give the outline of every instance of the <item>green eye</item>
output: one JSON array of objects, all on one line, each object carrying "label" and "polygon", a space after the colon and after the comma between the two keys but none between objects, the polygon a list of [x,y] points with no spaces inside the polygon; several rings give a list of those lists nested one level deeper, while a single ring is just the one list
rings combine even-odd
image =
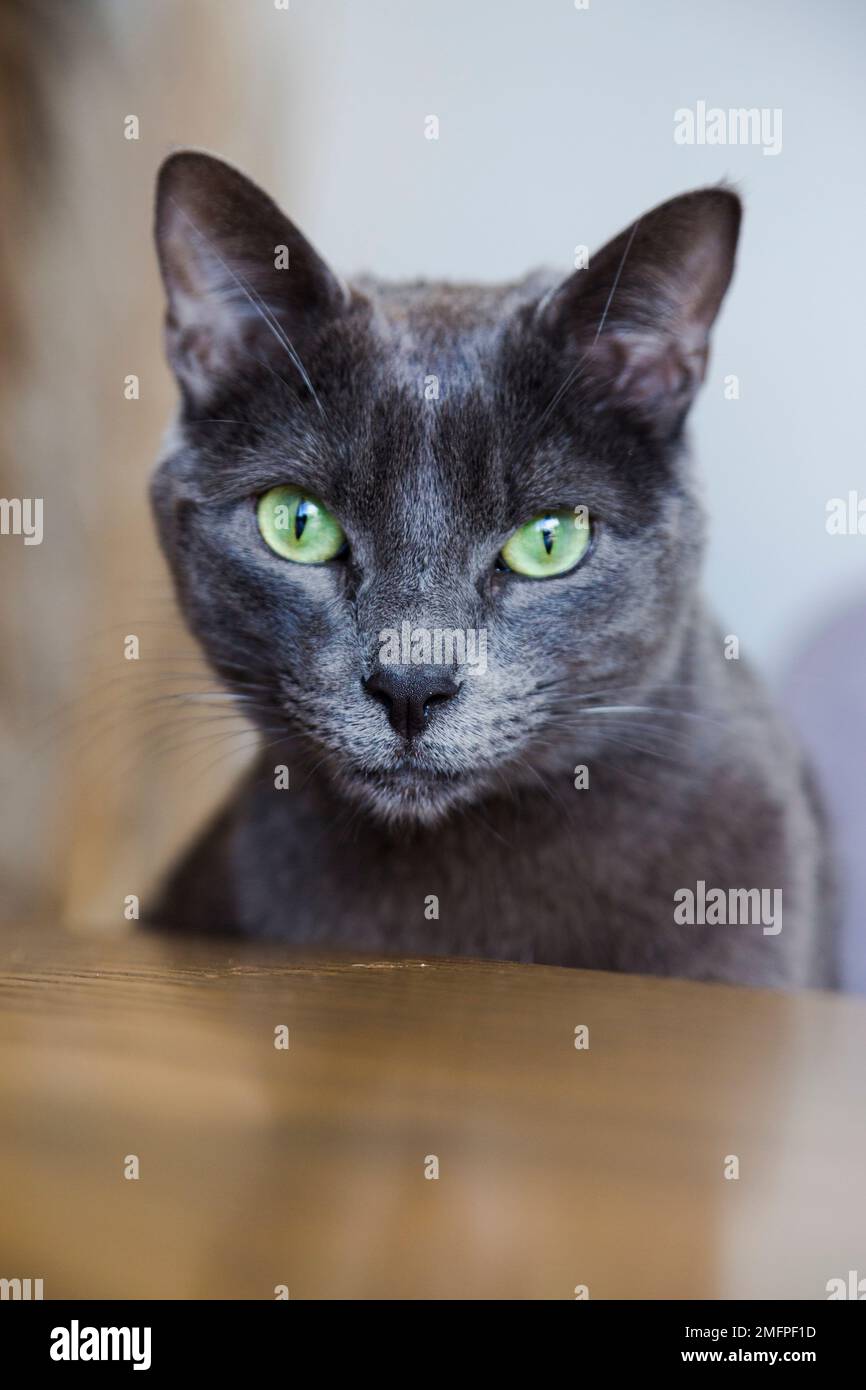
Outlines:
[{"label": "green eye", "polygon": [[270,548],[283,558],[302,563],[319,564],[335,558],[345,546],[345,536],[342,528],[321,502],[293,487],[281,486],[270,490],[259,499],[257,510],[258,526],[263,537]]},{"label": "green eye", "polygon": [[521,575],[539,579],[561,575],[573,569],[588,550],[591,537],[590,523],[585,508],[581,507],[571,511],[565,509],[540,514],[519,528],[508,540],[501,552],[501,559],[510,570]]}]

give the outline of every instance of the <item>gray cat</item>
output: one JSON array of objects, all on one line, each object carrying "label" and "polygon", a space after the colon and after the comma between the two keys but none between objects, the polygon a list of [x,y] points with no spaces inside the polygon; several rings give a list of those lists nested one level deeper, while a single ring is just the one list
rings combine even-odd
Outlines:
[{"label": "gray cat", "polygon": [[168,301],[167,349],[183,397],[179,423],[151,490],[160,534],[186,619],[213,667],[263,734],[257,765],[168,881],[150,916],[160,926],[397,953],[444,953],[787,987],[833,984],[832,901],[821,822],[807,770],[753,677],[706,612],[698,585],[705,526],[684,434],[685,415],[705,373],[709,333],[731,277],[740,219],[739,199],[724,187],[686,193],[645,215],[563,282],[547,274],[502,287],[340,281],[264,193],[231,167],[202,153],[179,152],[159,175],[156,236]]}]

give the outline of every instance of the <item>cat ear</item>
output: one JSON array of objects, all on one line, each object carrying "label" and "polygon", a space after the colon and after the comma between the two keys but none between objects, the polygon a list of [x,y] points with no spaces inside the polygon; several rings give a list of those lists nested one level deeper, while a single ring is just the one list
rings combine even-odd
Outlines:
[{"label": "cat ear", "polygon": [[155,231],[160,267],[168,298],[166,341],[168,358],[188,401],[195,406],[211,404],[225,387],[265,363],[314,391],[302,362],[303,348],[326,319],[343,311],[349,294],[298,230],[263,191],[235,169],[212,156],[184,150],[169,157],[160,168],[157,185]]},{"label": "cat ear", "polygon": [[710,332],[732,275],[741,214],[740,199],[730,190],[720,187],[692,192],[663,203],[624,231],[592,258],[588,269],[577,271],[540,304],[539,315],[549,332],[579,355],[579,375],[596,391],[598,400],[615,402],[662,433],[678,427],[705,375]]}]

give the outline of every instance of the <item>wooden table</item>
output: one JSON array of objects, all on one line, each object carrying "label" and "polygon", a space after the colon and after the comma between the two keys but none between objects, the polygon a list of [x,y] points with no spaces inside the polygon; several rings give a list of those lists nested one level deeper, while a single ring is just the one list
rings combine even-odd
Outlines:
[{"label": "wooden table", "polygon": [[[284,949],[184,942],[145,935],[84,937],[33,928],[0,934],[0,1277],[43,1278],[45,1297],[273,1298],[279,1285],[302,1298],[572,1298],[582,1284],[593,1298],[824,1298],[827,1280],[866,1270],[866,1004],[814,993],[794,996],[534,966],[294,955]],[[574,1047],[581,1027],[588,1029],[589,1048]],[[282,1028],[289,1029],[289,1048],[275,1047]]]}]

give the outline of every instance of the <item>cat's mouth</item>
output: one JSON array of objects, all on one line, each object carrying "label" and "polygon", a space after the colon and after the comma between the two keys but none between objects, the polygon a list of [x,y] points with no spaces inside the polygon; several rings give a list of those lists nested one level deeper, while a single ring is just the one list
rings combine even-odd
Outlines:
[{"label": "cat's mouth", "polygon": [[388,821],[412,820],[429,824],[440,819],[453,807],[471,798],[472,778],[466,772],[436,769],[421,763],[402,763],[394,766],[374,769],[355,766],[350,773],[344,769],[340,780],[350,795],[364,802],[372,811]]},{"label": "cat's mouth", "polygon": [[451,784],[462,780],[464,774],[457,772],[445,772],[416,765],[404,765],[392,768],[372,770],[360,769],[359,774],[364,781],[374,784],[392,784],[397,786],[439,784]]}]

